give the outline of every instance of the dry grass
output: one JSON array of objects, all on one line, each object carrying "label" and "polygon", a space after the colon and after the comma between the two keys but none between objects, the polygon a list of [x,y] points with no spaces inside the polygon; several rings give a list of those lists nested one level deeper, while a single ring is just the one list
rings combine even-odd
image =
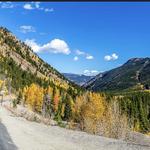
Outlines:
[{"label": "dry grass", "polygon": [[[125,115],[121,115],[120,111],[119,110],[118,104],[115,102],[114,102],[108,106],[105,111],[105,112],[101,118],[97,121],[94,120],[90,118],[85,118],[82,125],[83,126],[85,127],[83,129],[87,132],[96,134],[107,137],[111,138],[122,139],[126,139],[128,137],[129,129],[127,117]],[[93,128],[93,123],[94,125],[94,131]]]},{"label": "dry grass", "polygon": [[26,108],[22,107],[18,105],[18,107],[16,108],[14,108],[8,105],[5,105],[3,106],[13,114],[18,117],[22,117],[29,121],[34,121],[40,123],[42,123],[46,125],[57,125],[57,122],[48,118],[44,118],[44,117],[34,112],[30,111]]}]

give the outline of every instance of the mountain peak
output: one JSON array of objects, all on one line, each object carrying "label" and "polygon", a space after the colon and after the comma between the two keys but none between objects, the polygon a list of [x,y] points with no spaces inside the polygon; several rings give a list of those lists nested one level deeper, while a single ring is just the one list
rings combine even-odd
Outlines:
[{"label": "mountain peak", "polygon": [[[125,64],[119,67],[106,72],[101,76],[98,75],[89,82],[88,82],[83,86],[86,87],[88,89],[95,90],[93,91],[110,90],[122,90],[137,87],[150,87],[150,58],[148,57],[144,58],[132,58],[128,60]],[[142,86],[139,86],[140,85]]]},{"label": "mountain peak", "polygon": [[133,65],[134,65],[138,63],[145,63],[145,62],[150,60],[150,58],[148,57],[144,57],[146,58],[132,58],[127,61],[124,65],[130,65],[128,64]]}]

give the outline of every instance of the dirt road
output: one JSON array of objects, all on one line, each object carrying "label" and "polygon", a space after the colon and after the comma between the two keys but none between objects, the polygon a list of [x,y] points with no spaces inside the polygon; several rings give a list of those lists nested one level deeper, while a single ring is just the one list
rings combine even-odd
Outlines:
[{"label": "dirt road", "polygon": [[23,118],[16,117],[14,116],[4,108],[0,106],[0,116],[1,120],[0,127],[0,150],[150,150],[150,147],[131,144],[118,140],[106,138],[99,136],[92,135],[82,132],[78,131],[74,131],[62,128],[55,126],[46,126],[46,125],[28,121]]}]

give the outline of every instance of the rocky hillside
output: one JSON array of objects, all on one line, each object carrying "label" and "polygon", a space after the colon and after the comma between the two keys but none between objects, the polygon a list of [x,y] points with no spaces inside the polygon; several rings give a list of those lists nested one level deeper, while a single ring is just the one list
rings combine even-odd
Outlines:
[{"label": "rocky hillside", "polygon": [[[29,76],[29,73],[33,78],[37,78],[38,83],[40,79],[41,82],[48,81],[63,88],[67,88],[72,87],[78,88],[77,86],[69,81],[61,74],[55,69],[47,63],[45,62],[37,55],[32,51],[32,49],[23,42],[22,42],[13,35],[8,29],[1,27],[0,28],[0,44],[1,70],[3,69],[5,72],[11,72],[10,75],[11,76],[12,76],[12,72],[16,70],[13,69],[12,70],[12,66],[10,68],[10,63],[11,63],[17,71],[22,73],[22,76]],[[3,68],[2,66],[3,64]]]},{"label": "rocky hillside", "polygon": [[95,91],[117,90],[136,89],[149,89],[150,87],[150,58],[146,57],[148,58],[133,58],[129,60],[123,65],[119,67],[103,73],[99,74],[94,78],[89,81],[86,84],[82,85],[88,89]]},{"label": "rocky hillside", "polygon": [[81,86],[87,82],[95,76],[89,76],[76,74],[68,73],[63,73],[64,76],[73,82],[75,82],[77,84]]}]

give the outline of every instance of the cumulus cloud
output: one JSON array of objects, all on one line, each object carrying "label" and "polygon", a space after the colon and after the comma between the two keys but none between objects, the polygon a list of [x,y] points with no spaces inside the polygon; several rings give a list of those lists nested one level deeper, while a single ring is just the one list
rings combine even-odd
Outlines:
[{"label": "cumulus cloud", "polygon": [[94,59],[95,58],[91,55],[87,55],[86,58],[87,59],[92,60],[90,59]]},{"label": "cumulus cloud", "polygon": [[37,53],[40,52],[40,45],[35,42],[35,39],[30,39],[32,40],[26,39],[25,42],[27,45],[31,47],[33,51]]},{"label": "cumulus cloud", "polygon": [[40,8],[40,2],[33,2],[35,3],[35,7],[38,8]]},{"label": "cumulus cloud", "polygon": [[113,58],[109,55],[106,55],[104,58],[104,60],[109,61]]},{"label": "cumulus cloud", "polygon": [[119,57],[116,53],[111,54],[113,55],[108,55],[104,56],[104,60],[107,61],[117,60]]},{"label": "cumulus cloud", "polygon": [[74,59],[74,61],[77,61],[79,59],[78,56],[75,56]]},{"label": "cumulus cloud", "polygon": [[85,53],[85,52],[78,50],[76,50],[76,54],[79,55],[84,55]]},{"label": "cumulus cloud", "polygon": [[29,10],[35,9],[31,6],[33,5],[27,3],[27,4],[24,5],[23,8]]},{"label": "cumulus cloud", "polygon": [[118,54],[117,56],[114,52],[112,55],[112,59],[114,60],[118,59]]},{"label": "cumulus cloud", "polygon": [[1,4],[0,8],[9,9],[14,8],[14,6],[12,2],[1,2],[0,4]]},{"label": "cumulus cloud", "polygon": [[96,70],[84,70],[83,73],[84,75],[89,76],[94,76],[98,74],[99,72]]},{"label": "cumulus cloud", "polygon": [[23,8],[27,10],[34,10],[32,9],[37,10],[43,10],[45,12],[52,12],[55,10],[53,8],[49,8],[41,7],[40,3],[41,5],[41,2],[30,2],[32,3],[27,3],[23,5]]},{"label": "cumulus cloud", "polygon": [[33,26],[27,25],[23,25],[21,26],[20,27],[20,32],[25,33],[32,32],[36,32],[35,28]]},{"label": "cumulus cloud", "polygon": [[95,58],[91,55],[87,53],[80,50],[76,50],[76,54],[78,55],[82,55],[83,56],[87,59],[90,60]]},{"label": "cumulus cloud", "polygon": [[50,42],[42,46],[42,49],[45,50],[49,50],[53,52],[54,53],[60,53],[69,54],[70,52],[69,48],[66,42],[62,40],[58,39],[55,39]]},{"label": "cumulus cloud", "polygon": [[41,7],[41,2],[29,2],[25,3],[22,5],[17,5],[11,2],[0,2],[0,8],[7,9],[15,8],[16,7],[20,7],[20,6],[24,8],[26,10],[40,10],[44,12],[52,12],[55,10],[53,8]]},{"label": "cumulus cloud", "polygon": [[51,9],[47,8],[43,10],[46,12],[53,12],[55,10],[53,8],[49,8]]},{"label": "cumulus cloud", "polygon": [[59,53],[66,54],[66,55],[70,54],[71,51],[70,50],[68,45],[64,40],[58,39],[54,39],[49,42],[49,43],[42,45],[37,44],[35,40],[36,39],[30,39],[32,40],[27,39],[26,38],[25,43],[33,49],[33,51],[38,53],[41,52],[47,52],[56,53],[54,54]]}]

